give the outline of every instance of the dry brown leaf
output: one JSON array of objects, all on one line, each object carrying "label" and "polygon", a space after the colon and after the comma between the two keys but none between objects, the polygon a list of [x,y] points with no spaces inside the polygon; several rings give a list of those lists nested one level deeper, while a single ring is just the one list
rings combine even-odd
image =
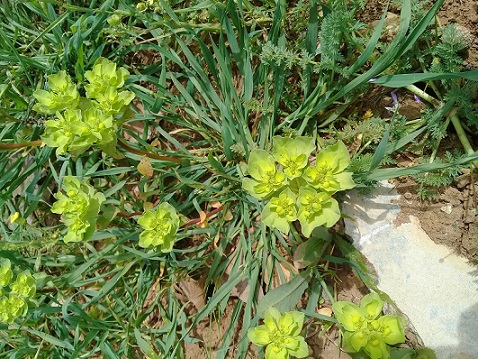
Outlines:
[{"label": "dry brown leaf", "polygon": [[221,202],[217,201],[213,201],[215,202],[210,202],[210,205],[211,207],[216,209],[221,207],[222,206]]},{"label": "dry brown leaf", "polygon": [[333,312],[332,313],[332,309],[328,307],[325,307],[321,308],[317,311],[318,313],[319,314],[331,317]]},{"label": "dry brown leaf", "polygon": [[150,202],[145,202],[144,205],[144,209],[145,211],[150,210],[154,208],[154,204]]},{"label": "dry brown leaf", "polygon": [[178,283],[178,287],[182,290],[185,296],[189,301],[193,303],[197,310],[200,311],[204,307],[206,303],[203,288],[199,284],[199,282],[193,279],[189,278]]},{"label": "dry brown leaf", "polygon": [[203,211],[202,210],[199,214],[200,218],[200,223],[199,221],[198,226],[199,228],[203,228],[207,227],[207,216],[205,212]]},{"label": "dry brown leaf", "polygon": [[144,156],[143,156],[140,162],[137,167],[138,171],[144,176],[150,179],[151,178],[153,177],[154,171],[152,167],[151,163],[148,157]]}]

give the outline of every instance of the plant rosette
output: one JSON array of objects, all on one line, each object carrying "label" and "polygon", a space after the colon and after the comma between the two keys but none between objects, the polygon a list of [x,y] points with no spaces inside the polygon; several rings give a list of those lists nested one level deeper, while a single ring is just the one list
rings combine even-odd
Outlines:
[{"label": "plant rosette", "polygon": [[376,293],[370,293],[362,298],[359,306],[353,303],[344,301],[338,301],[333,304],[332,308],[342,330],[343,336],[344,350],[349,353],[355,353],[364,352],[372,359],[390,359],[390,345],[401,343],[405,342],[404,325],[403,320],[397,315],[381,315],[384,303]]},{"label": "plant rosette", "polygon": [[287,359],[291,356],[298,358],[303,358],[308,356],[309,352],[307,344],[301,333],[304,321],[305,315],[297,311],[286,312],[282,316],[280,311],[273,307],[269,307],[264,313],[264,324],[248,330],[248,337],[250,341],[258,346],[266,346],[265,355],[265,359]]},{"label": "plant rosette", "polygon": [[331,227],[340,219],[341,215],[338,202],[331,196],[336,192],[353,188],[355,184],[352,178],[352,172],[345,171],[350,162],[348,151],[342,142],[329,146],[317,153],[315,166],[310,166],[309,158],[316,148],[314,139],[310,137],[284,138],[275,136],[273,140],[273,145],[270,153],[264,150],[253,150],[250,154],[246,174],[252,176],[243,178],[242,183],[244,189],[253,196],[261,200],[268,200],[262,212],[261,217],[264,224],[270,228],[277,229],[287,234],[290,230],[290,223],[299,220],[304,236],[309,237],[314,229],[321,226]]},{"label": "plant rosette", "polygon": [[180,220],[174,207],[168,203],[165,202],[160,204],[155,210],[148,210],[139,217],[137,223],[145,230],[140,234],[139,241],[139,245],[144,248],[158,248],[161,252],[166,253],[171,252],[176,239],[176,235],[179,228]]},{"label": "plant rosette", "polygon": [[54,195],[57,200],[53,205],[51,209],[53,213],[61,214],[61,220],[68,228],[67,233],[63,239],[65,243],[74,242],[86,241],[92,237],[96,229],[96,224],[101,205],[106,199],[102,193],[97,193],[92,186],[88,184],[88,178],[81,182],[76,178],[72,176],[66,176],[63,180],[63,186],[66,194],[59,192]]}]

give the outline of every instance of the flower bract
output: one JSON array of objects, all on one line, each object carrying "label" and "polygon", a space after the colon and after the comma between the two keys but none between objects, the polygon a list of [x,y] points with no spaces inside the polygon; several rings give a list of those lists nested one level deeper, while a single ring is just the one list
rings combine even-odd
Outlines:
[{"label": "flower bract", "polygon": [[339,220],[341,215],[338,202],[326,192],[320,192],[309,186],[300,187],[299,194],[299,199],[300,207],[298,215],[298,219],[301,224],[303,234],[307,237],[310,235],[314,228],[321,226],[331,227]]},{"label": "flower bract", "polygon": [[306,169],[303,177],[313,187],[327,192],[334,193],[338,191],[350,189],[355,187],[351,172],[344,172],[350,161],[349,155],[346,146],[341,142],[337,142],[336,144],[327,147],[323,150],[318,152],[315,165]]},{"label": "flower bract", "polygon": [[264,208],[261,215],[263,223],[272,228],[276,228],[285,233],[288,233],[290,228],[289,223],[297,219],[296,196],[291,190],[287,188],[278,195],[270,199],[270,200]]},{"label": "flower bract", "polygon": [[342,301],[335,302],[332,307],[336,317],[343,331],[344,350],[351,353],[365,352],[371,359],[390,359],[390,350],[389,345],[392,345],[404,342],[405,338],[403,324],[398,316],[394,315],[388,315],[380,316],[384,303],[377,294],[371,293],[363,297],[359,306],[353,303]]},{"label": "flower bract", "polygon": [[179,227],[179,218],[174,207],[167,203],[162,203],[154,210],[148,210],[138,219],[138,223],[144,230],[140,235],[139,245],[144,248],[157,247],[164,253],[172,251],[173,246],[176,238],[176,234]]},{"label": "flower bract", "polygon": [[5,258],[1,258],[0,261],[0,288],[5,287],[9,284],[12,279],[13,275],[13,273],[11,269],[11,263],[9,259]]},{"label": "flower bract", "polygon": [[316,149],[314,138],[310,137],[304,137],[290,138],[275,136],[273,140],[272,154],[277,161],[283,168],[285,175],[290,178],[295,178],[301,176],[304,168],[307,166],[311,153]]},{"label": "flower bract", "polygon": [[124,86],[125,81],[129,76],[129,72],[123,68],[117,69],[117,65],[113,62],[100,56],[94,63],[92,70],[85,72],[85,76],[89,83],[90,84],[85,85],[86,94],[88,98],[95,98],[100,94],[105,94],[109,88],[116,90]]},{"label": "flower bract", "polygon": [[43,114],[54,114],[59,111],[67,109],[75,109],[78,105],[80,98],[76,85],[72,82],[70,77],[66,73],[64,70],[56,74],[49,75],[47,78],[50,91],[48,91],[41,89],[34,91],[33,96],[37,99],[38,103],[33,108],[33,110]]},{"label": "flower bract", "polygon": [[87,180],[80,182],[77,178],[70,176],[66,176],[63,181],[63,185],[65,189],[65,193],[58,192],[54,195],[57,200],[52,206],[51,211],[62,215],[60,220],[68,227],[68,231],[63,239],[66,243],[84,241],[88,240],[94,233],[96,229],[96,223],[101,205],[106,199],[102,193],[97,193],[91,185],[89,185]]},{"label": "flower bract", "polygon": [[298,358],[305,358],[309,353],[307,344],[301,333],[305,317],[304,314],[296,311],[287,312],[282,315],[275,307],[269,307],[264,314],[264,324],[248,330],[248,337],[251,342],[259,346],[266,346],[265,355],[265,359],[287,359],[291,356]]},{"label": "flower bract", "polygon": [[248,171],[252,178],[244,178],[242,182],[244,188],[250,193],[259,199],[264,199],[270,196],[274,192],[283,187],[286,183],[286,177],[284,173],[279,171],[273,156],[266,151],[262,150],[254,150],[250,153],[248,165]]}]

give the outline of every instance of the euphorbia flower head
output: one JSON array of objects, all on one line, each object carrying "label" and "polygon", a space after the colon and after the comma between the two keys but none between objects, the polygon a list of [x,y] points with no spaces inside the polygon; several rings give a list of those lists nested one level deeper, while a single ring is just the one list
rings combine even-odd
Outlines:
[{"label": "euphorbia flower head", "polygon": [[43,114],[54,114],[65,109],[76,109],[80,100],[80,97],[75,84],[71,80],[71,79],[64,70],[56,74],[49,75],[47,78],[50,91],[39,89],[34,92],[33,96],[37,99],[38,103],[33,108],[33,110]]},{"label": "euphorbia flower head", "polygon": [[68,227],[68,231],[66,235],[63,239],[65,243],[72,242],[87,241],[94,233],[96,228],[96,224],[101,205],[106,199],[104,195],[95,191],[93,187],[89,185],[87,179],[80,183],[78,179],[72,176],[64,176],[63,183],[65,193],[59,192],[54,195],[57,200],[53,205],[51,209],[53,213],[61,214],[61,221]]},{"label": "euphorbia flower head", "polygon": [[344,301],[337,301],[332,306],[335,315],[343,331],[344,350],[351,353],[355,353],[363,351],[373,359],[390,359],[390,350],[388,346],[404,342],[405,338],[403,324],[398,316],[394,315],[390,315],[380,316],[384,303],[376,293],[370,293],[362,298],[360,305]]},{"label": "euphorbia flower head", "polygon": [[316,162],[315,166],[310,167],[306,169],[303,177],[313,187],[333,194],[338,191],[350,189],[355,187],[351,172],[344,172],[350,162],[348,150],[342,142],[338,142],[335,144],[327,147],[317,153]]},{"label": "euphorbia flower head", "polygon": [[291,356],[298,358],[303,358],[309,355],[308,348],[304,338],[301,333],[305,317],[303,313],[296,311],[287,312],[282,315],[276,308],[270,307],[264,313],[264,325],[249,329],[248,333],[248,337],[251,342],[259,346],[266,346],[265,359],[287,359]]},{"label": "euphorbia flower head", "polygon": [[155,247],[159,248],[164,253],[172,251],[173,246],[176,238],[176,234],[179,227],[179,218],[174,207],[165,202],[159,205],[155,210],[147,210],[138,220],[138,224],[145,229],[140,235],[139,245],[144,248]]},{"label": "euphorbia flower head", "polygon": [[275,228],[287,234],[290,230],[289,223],[297,220],[296,195],[288,188],[276,196],[272,197],[262,211],[262,220],[264,224],[272,228]]},{"label": "euphorbia flower head", "polygon": [[335,199],[331,197],[329,193],[325,192],[319,192],[309,186],[304,186],[299,189],[299,201],[300,205],[299,207],[298,218],[300,222],[303,234],[307,237],[309,237],[314,228],[321,226],[331,227],[339,220],[341,215],[338,203]]},{"label": "euphorbia flower head", "polygon": [[249,156],[248,167],[248,172],[252,178],[244,178],[242,182],[243,187],[251,194],[258,199],[263,199],[267,198],[288,183],[285,174],[278,170],[274,157],[266,151],[257,149],[252,151]]},{"label": "euphorbia flower head", "polygon": [[291,179],[301,176],[304,168],[309,164],[309,157],[316,147],[314,139],[311,137],[303,137],[291,138],[275,136],[273,139],[272,155],[283,168],[283,170],[286,176]]}]

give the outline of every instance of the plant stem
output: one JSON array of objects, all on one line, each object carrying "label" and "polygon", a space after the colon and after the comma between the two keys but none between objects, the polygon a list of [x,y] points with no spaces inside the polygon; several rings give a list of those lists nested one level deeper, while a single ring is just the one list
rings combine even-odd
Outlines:
[{"label": "plant stem", "polygon": [[440,101],[414,85],[413,85],[406,86],[407,91],[408,90],[419,97],[437,107],[441,106],[440,105]]},{"label": "plant stem", "polygon": [[165,156],[153,153],[138,149],[135,149],[129,146],[124,140],[120,139],[118,143],[121,147],[130,152],[139,155],[146,156],[146,157],[158,160],[178,163],[182,163],[182,159],[178,158],[179,157]]},{"label": "plant stem", "polygon": [[0,143],[0,150],[11,150],[23,148],[28,147],[38,147],[42,145],[43,144],[42,140],[34,140],[36,141],[32,141],[25,143]]},{"label": "plant stem", "polygon": [[[449,117],[454,127],[460,141],[464,149],[467,154],[474,154],[475,152],[470,143],[463,128],[459,118],[457,114],[457,109],[455,108],[450,112]],[[472,162],[473,166],[478,169],[478,160]]]}]

